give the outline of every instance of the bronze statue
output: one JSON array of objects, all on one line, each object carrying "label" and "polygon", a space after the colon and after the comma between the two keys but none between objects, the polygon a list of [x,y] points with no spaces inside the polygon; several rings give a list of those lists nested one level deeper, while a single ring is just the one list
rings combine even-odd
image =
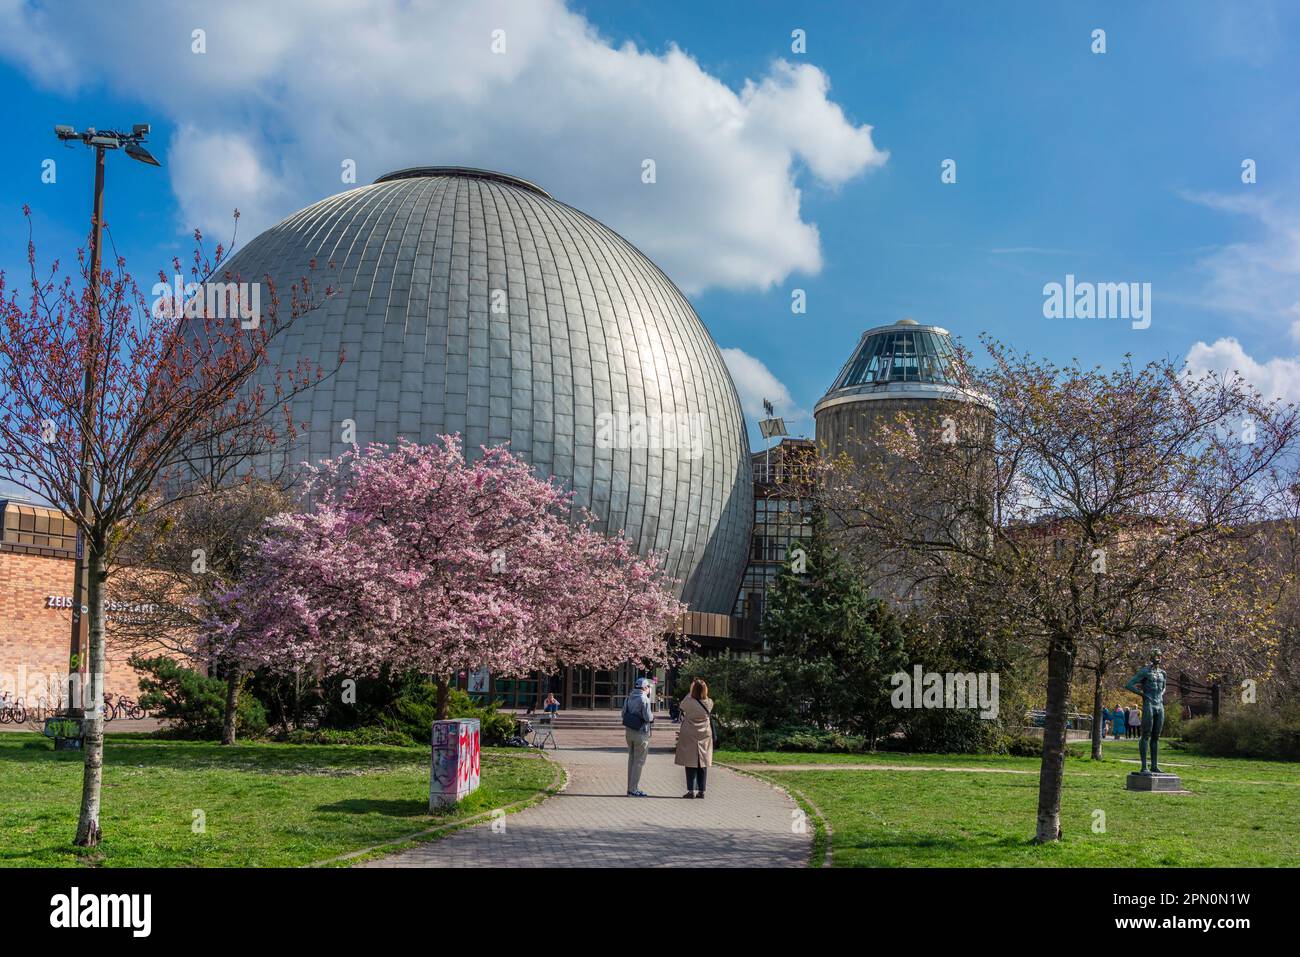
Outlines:
[{"label": "bronze statue", "polygon": [[[1165,717],[1163,697],[1167,681],[1166,673],[1160,668],[1160,649],[1154,649],[1150,663],[1141,668],[1125,685],[1126,689],[1142,696],[1142,717],[1139,747],[1142,774],[1163,774],[1158,765],[1158,744]],[[1147,758],[1148,741],[1150,745],[1151,763],[1148,771]]]}]

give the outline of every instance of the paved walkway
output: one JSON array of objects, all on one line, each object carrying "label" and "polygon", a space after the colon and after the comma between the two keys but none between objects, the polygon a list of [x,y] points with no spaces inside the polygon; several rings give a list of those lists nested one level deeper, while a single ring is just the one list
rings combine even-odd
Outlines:
[{"label": "paved walkway", "polygon": [[644,867],[794,867],[807,865],[813,826],[795,827],[802,815],[787,794],[761,781],[717,766],[709,770],[706,800],[686,800],[684,770],[674,765],[671,753],[660,750],[650,753],[641,785],[651,798],[626,797],[626,750],[609,747],[567,748],[547,752],[547,757],[562,764],[570,776],[565,790],[540,804],[492,822],[457,831],[441,839],[358,867],[626,867],[634,855]]},{"label": "paved walkway", "polygon": [[[147,717],[140,719],[115,719],[105,723],[105,733],[143,733],[155,731],[165,727],[165,722],[155,717]],[[28,732],[40,734],[43,723],[30,719],[25,724],[0,724],[0,732]]]}]

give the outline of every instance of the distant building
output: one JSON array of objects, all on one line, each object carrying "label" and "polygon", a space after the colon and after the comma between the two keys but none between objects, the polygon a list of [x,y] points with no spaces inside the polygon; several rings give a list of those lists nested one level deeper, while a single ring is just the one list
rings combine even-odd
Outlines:
[{"label": "distant building", "polygon": [[[66,696],[71,630],[72,588],[77,535],[74,523],[55,509],[9,498],[0,500],[0,691],[30,707],[60,705]],[[137,674],[126,662],[127,653],[115,650],[110,642],[105,677],[105,690],[113,694],[139,695]],[[83,618],[82,649],[87,645]]]}]

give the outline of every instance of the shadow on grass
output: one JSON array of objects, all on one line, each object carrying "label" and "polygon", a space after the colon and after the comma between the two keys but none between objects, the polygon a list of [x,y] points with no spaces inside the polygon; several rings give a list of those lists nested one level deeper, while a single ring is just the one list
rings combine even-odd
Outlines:
[{"label": "shadow on grass", "polygon": [[432,817],[437,816],[435,812],[431,812],[426,801],[408,800],[364,799],[347,799],[328,804],[317,805],[315,810],[323,812],[337,812],[362,815],[375,814],[391,817]]},{"label": "shadow on grass", "polygon": [[[193,770],[199,768],[260,771],[266,773],[335,774],[422,765],[428,762],[428,749],[419,746],[303,745],[263,742],[247,742],[225,747],[217,742],[143,738],[139,735],[110,735],[105,740],[105,765]],[[84,763],[84,753],[75,751],[54,752],[51,746],[33,746],[31,741],[11,743],[0,739],[0,761],[18,764]]]},{"label": "shadow on grass", "polygon": [[853,849],[864,850],[879,850],[889,848],[934,851],[970,852],[975,849],[1021,849],[1031,846],[1037,846],[1032,838],[1012,836],[974,840],[967,838],[955,838],[921,835],[901,836],[883,839],[874,837],[861,840],[850,845]]}]

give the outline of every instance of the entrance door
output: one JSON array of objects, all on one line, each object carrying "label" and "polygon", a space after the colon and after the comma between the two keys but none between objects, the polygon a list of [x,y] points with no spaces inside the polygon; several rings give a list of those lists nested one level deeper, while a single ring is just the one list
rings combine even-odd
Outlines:
[{"label": "entrance door", "polygon": [[569,685],[569,692],[567,708],[574,709],[589,709],[593,707],[593,673],[590,668],[580,667],[573,667],[568,669]]}]

